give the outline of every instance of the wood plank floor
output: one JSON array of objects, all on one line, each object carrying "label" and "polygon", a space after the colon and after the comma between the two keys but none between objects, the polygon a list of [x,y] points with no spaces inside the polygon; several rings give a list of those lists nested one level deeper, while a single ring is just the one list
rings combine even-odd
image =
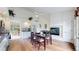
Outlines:
[{"label": "wood plank floor", "polygon": [[[8,49],[8,51],[38,51],[38,50],[34,48],[30,42],[25,40],[21,40],[17,39],[18,40],[11,40],[10,45]],[[52,45],[48,44],[50,45],[47,45],[46,51],[74,51],[74,45],[70,43],[62,42],[53,40],[53,44]],[[43,51],[43,47],[41,45],[40,51]]]}]

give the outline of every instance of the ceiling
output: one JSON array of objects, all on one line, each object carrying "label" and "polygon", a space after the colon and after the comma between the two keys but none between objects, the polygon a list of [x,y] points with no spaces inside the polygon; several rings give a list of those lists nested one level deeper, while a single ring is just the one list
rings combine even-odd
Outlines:
[{"label": "ceiling", "polygon": [[75,9],[74,7],[27,7],[29,10],[37,12],[46,13],[51,14],[57,12],[67,11],[71,11]]}]

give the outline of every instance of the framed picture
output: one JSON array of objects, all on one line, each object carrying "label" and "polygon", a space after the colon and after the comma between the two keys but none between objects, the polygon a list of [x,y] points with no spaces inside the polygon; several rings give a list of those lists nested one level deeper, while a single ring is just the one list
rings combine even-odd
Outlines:
[{"label": "framed picture", "polygon": [[40,29],[41,28],[41,24],[39,24]]},{"label": "framed picture", "polygon": [[45,24],[45,29],[47,29],[47,24]]}]

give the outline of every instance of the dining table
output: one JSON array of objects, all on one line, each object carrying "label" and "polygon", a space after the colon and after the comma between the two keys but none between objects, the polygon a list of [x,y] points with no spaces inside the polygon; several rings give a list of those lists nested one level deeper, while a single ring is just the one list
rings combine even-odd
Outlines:
[{"label": "dining table", "polygon": [[38,40],[43,39],[44,41],[44,50],[46,50],[46,41],[45,36],[40,34],[36,34],[35,36],[36,36],[40,39]]}]

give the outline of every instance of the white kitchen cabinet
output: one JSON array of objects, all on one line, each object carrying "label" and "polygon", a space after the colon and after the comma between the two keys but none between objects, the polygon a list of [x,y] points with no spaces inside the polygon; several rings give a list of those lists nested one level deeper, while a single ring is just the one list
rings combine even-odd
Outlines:
[{"label": "white kitchen cabinet", "polygon": [[31,32],[21,32],[21,39],[27,39],[31,36]]}]

